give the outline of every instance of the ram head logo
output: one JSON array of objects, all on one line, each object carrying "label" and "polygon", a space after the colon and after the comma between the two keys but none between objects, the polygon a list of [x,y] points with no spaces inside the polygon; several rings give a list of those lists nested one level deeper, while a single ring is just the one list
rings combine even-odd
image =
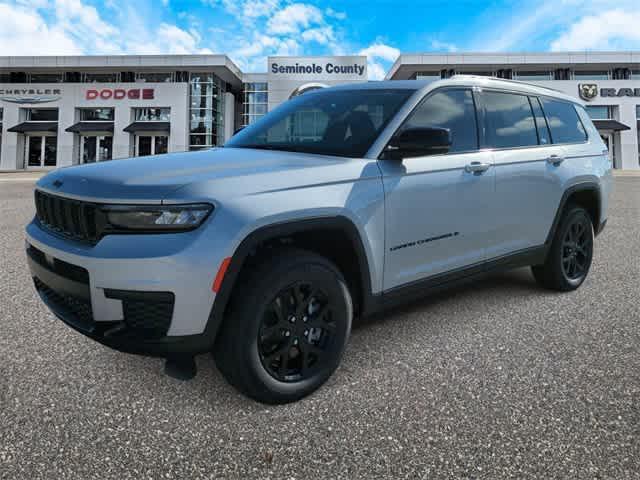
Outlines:
[{"label": "ram head logo", "polygon": [[579,94],[582,99],[589,101],[596,97],[598,93],[598,89],[596,84],[579,84]]}]

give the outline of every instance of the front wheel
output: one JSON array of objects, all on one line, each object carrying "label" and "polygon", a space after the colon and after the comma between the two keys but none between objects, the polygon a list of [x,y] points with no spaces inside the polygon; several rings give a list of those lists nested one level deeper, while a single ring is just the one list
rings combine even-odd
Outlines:
[{"label": "front wheel", "polygon": [[278,253],[246,275],[234,289],[230,313],[217,339],[214,354],[218,367],[228,381],[246,395],[265,403],[287,403],[304,397],[322,385],[339,365],[350,331],[353,313],[352,302],[345,280],[339,270],[325,258],[310,252],[294,249],[289,249]]},{"label": "front wheel", "polygon": [[547,288],[562,291],[569,291],[577,289],[586,279],[592,262],[594,234],[591,218],[586,210],[579,206],[568,206],[556,231],[544,265],[532,266],[533,274],[538,283]]}]

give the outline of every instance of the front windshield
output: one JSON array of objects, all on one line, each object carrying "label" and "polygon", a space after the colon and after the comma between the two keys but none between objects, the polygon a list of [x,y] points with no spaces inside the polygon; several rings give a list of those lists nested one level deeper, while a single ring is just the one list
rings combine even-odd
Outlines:
[{"label": "front windshield", "polygon": [[250,125],[230,139],[224,146],[234,148],[251,148],[290,151],[352,157],[363,157],[386,125],[406,100],[415,91],[407,89],[361,89],[345,90],[341,89],[309,92],[286,102],[254,124]]}]

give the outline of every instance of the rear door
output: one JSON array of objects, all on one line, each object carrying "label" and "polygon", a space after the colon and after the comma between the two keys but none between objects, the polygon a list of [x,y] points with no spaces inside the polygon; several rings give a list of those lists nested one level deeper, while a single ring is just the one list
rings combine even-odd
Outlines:
[{"label": "rear door", "polygon": [[557,171],[566,155],[563,147],[552,144],[549,128],[537,97],[508,91],[485,90],[479,95],[485,118],[485,134],[483,147],[492,151],[492,162],[494,166],[496,185],[488,238],[487,259],[491,260],[508,254],[525,251],[543,244],[559,203],[562,189]]},{"label": "rear door", "polygon": [[[430,93],[412,113],[398,131],[408,128],[438,127],[448,129],[451,133],[453,143],[447,153],[392,160],[379,160],[385,192],[385,217],[386,245],[384,286],[386,290],[474,265],[481,268],[484,259],[491,214],[491,205],[494,192],[494,171],[491,167],[491,152],[479,152],[478,121],[473,92],[468,88],[443,88]],[[468,171],[471,165],[477,171]]]}]

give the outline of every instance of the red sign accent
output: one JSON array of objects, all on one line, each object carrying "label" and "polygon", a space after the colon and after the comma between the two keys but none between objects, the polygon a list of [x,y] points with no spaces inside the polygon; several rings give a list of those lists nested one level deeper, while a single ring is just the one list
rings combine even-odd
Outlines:
[{"label": "red sign accent", "polygon": [[100,89],[102,90],[91,89],[86,91],[86,100],[94,100],[98,99],[107,100],[111,99],[120,100],[127,98],[131,100],[143,99],[144,100],[153,100],[155,97],[155,90],[151,87],[146,89]]}]

